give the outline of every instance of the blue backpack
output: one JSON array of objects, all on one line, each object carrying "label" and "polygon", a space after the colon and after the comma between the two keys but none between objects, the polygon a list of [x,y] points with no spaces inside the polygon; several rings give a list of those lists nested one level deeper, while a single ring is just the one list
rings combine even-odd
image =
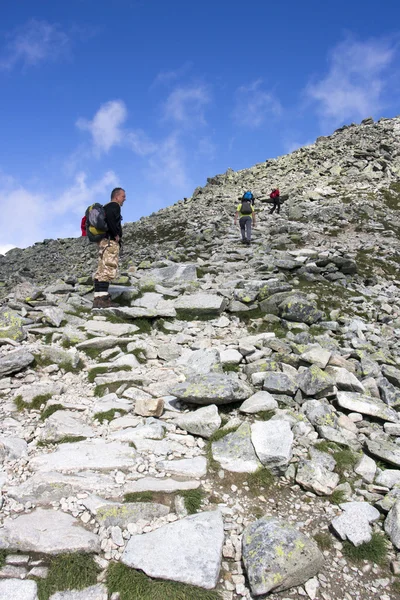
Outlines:
[{"label": "blue backpack", "polygon": [[247,191],[243,196],[243,200],[248,200],[250,201],[254,199],[254,197],[252,193],[253,192]]}]

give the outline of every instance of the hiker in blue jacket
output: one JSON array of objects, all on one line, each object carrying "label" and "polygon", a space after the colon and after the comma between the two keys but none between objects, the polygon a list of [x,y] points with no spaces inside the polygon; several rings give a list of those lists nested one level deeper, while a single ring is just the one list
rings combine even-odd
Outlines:
[{"label": "hiker in blue jacket", "polygon": [[253,193],[249,191],[244,194],[240,203],[237,207],[234,220],[235,227],[237,224],[237,219],[239,218],[240,229],[241,231],[242,243],[245,244],[250,245],[251,241],[251,233],[252,223],[254,227],[256,223],[254,205],[254,198]]}]

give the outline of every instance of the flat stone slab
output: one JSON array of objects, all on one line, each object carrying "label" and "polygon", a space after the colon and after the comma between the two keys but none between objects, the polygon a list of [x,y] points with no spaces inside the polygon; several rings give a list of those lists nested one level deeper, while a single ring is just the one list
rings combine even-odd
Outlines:
[{"label": "flat stone slab", "polygon": [[246,399],[252,395],[252,390],[249,385],[243,382],[236,377],[217,373],[211,373],[203,375],[197,375],[189,378],[183,383],[172,385],[170,389],[170,394],[186,402],[203,405],[210,404],[220,405]]},{"label": "flat stone slab", "polygon": [[364,393],[365,391],[363,384],[358,380],[356,376],[345,368],[342,367],[328,366],[326,370],[332,377],[338,389],[344,391]]},{"label": "flat stone slab", "polygon": [[82,590],[77,590],[58,592],[50,596],[50,600],[108,600],[108,592],[106,586],[102,584],[98,584]]},{"label": "flat stone slab", "polygon": [[131,399],[119,398],[116,393],[111,393],[99,398],[94,400],[91,410],[92,410],[93,414],[107,412],[110,410],[122,410],[126,412],[131,411],[133,407],[133,403]]},{"label": "flat stone slab", "polygon": [[274,517],[263,517],[244,529],[242,541],[243,561],[248,577],[252,593],[257,596],[271,592],[279,592],[303,584],[319,572],[324,562],[323,556],[315,542],[289,524]]},{"label": "flat stone slab", "polygon": [[127,335],[132,334],[139,330],[137,326],[133,324],[123,323],[112,323],[108,321],[91,320],[86,322],[84,326],[85,330],[91,333],[97,334],[97,333],[109,335],[118,337]]},{"label": "flat stone slab", "polygon": [[220,571],[224,537],[223,520],[220,511],[212,511],[196,514],[167,525],[147,534],[135,535],[131,537],[121,558],[121,562],[133,568],[140,569],[151,577],[171,580],[194,585],[207,589],[213,589],[217,585]]},{"label": "flat stone slab", "polygon": [[91,553],[100,551],[100,541],[98,536],[81,527],[79,521],[68,514],[58,511],[39,508],[31,513],[19,516],[15,519],[5,519],[4,528],[0,530],[0,547],[5,549],[18,550],[24,552],[34,552],[55,555],[65,552],[74,552]]},{"label": "flat stone slab", "polygon": [[387,517],[385,521],[384,527],[385,531],[389,536],[394,546],[398,549],[400,549],[400,498],[398,498],[390,510]]},{"label": "flat stone slab", "polygon": [[164,471],[171,475],[181,477],[200,478],[207,474],[207,459],[203,456],[193,458],[165,461],[161,461],[157,463],[157,467],[160,471]]},{"label": "flat stone slab", "polygon": [[221,296],[215,294],[197,293],[198,294],[185,295],[175,300],[174,304],[176,311],[194,311],[202,314],[213,313],[221,313],[226,307],[228,303],[227,299]]},{"label": "flat stone slab", "polygon": [[263,466],[255,453],[254,447],[251,441],[251,430],[249,424],[243,423],[236,431],[228,434],[221,439],[212,443],[212,454],[214,459],[220,463],[222,468],[232,472],[236,472],[253,473]]},{"label": "flat stone slab", "polygon": [[30,365],[34,360],[34,356],[28,351],[24,348],[19,348],[19,349],[12,351],[8,353],[4,356],[0,358],[0,377],[18,372]]},{"label": "flat stone slab", "polygon": [[6,579],[4,580],[0,580],[0,600],[38,600],[37,590],[37,586],[36,582],[32,580],[10,579]]},{"label": "flat stone slab", "polygon": [[314,364],[323,369],[325,368],[328,363],[332,353],[318,345],[301,354],[300,359],[305,362],[310,364]]},{"label": "flat stone slab", "polygon": [[398,415],[395,410],[392,409],[380,400],[359,393],[353,392],[339,391],[337,394],[337,401],[340,407],[348,410],[352,412],[356,412],[378,418],[388,422],[399,423]]},{"label": "flat stone slab", "polygon": [[244,413],[253,414],[263,411],[267,411],[274,410],[278,408],[278,403],[270,393],[266,391],[258,391],[249,398],[243,402],[243,403],[239,408],[240,411]]},{"label": "flat stone slab", "polygon": [[162,300],[153,308],[147,308],[138,306],[114,308],[111,310],[118,316],[134,319],[137,318],[152,318],[165,317],[176,318],[176,312],[173,301]]},{"label": "flat stone slab", "polygon": [[10,487],[7,489],[8,496],[16,500],[21,503],[31,502],[37,505],[48,505],[55,501],[84,492],[96,492],[107,498],[110,497],[115,498],[123,495],[123,490],[115,482],[114,478],[106,474],[96,473],[90,471],[86,471],[72,475],[66,475],[62,473],[52,472],[37,473],[18,486]]},{"label": "flat stone slab", "polygon": [[154,492],[172,493],[185,490],[197,489],[200,485],[200,480],[194,480],[180,481],[170,478],[163,479],[161,478],[145,477],[133,482],[128,482],[125,487],[125,493],[132,493],[149,491]]},{"label": "flat stone slab", "polygon": [[96,513],[96,518],[99,523],[105,527],[118,526],[125,529],[129,523],[134,523],[141,520],[151,521],[160,517],[166,516],[170,511],[168,506],[161,504],[149,502],[133,502],[135,503],[111,504],[106,504],[97,508]]},{"label": "flat stone slab", "polygon": [[372,531],[370,523],[379,520],[380,514],[378,510],[366,502],[348,502],[350,503],[339,504],[340,508],[344,511],[342,515],[334,518],[331,525],[342,540],[348,540],[356,546],[369,542],[372,537]]},{"label": "flat stone slab", "polygon": [[105,336],[106,337],[98,337],[89,339],[79,343],[75,346],[79,350],[94,349],[101,350],[105,350],[119,345],[120,344],[127,344],[132,342],[132,337]]},{"label": "flat stone slab", "polygon": [[44,428],[41,431],[40,436],[40,440],[44,440],[50,442],[56,442],[61,440],[66,437],[73,437],[71,438],[81,437],[90,438],[94,436],[95,434],[92,428],[76,418],[76,413],[71,411],[59,410],[45,420]]},{"label": "flat stone slab", "polygon": [[170,284],[173,283],[179,283],[182,281],[193,281],[197,280],[197,267],[195,264],[177,263],[169,266],[153,269],[149,269],[144,276],[145,280],[149,279],[152,280]]},{"label": "flat stone slab", "polygon": [[389,463],[398,467],[400,467],[400,446],[394,443],[385,440],[379,441],[366,440],[366,446],[369,452],[374,456],[384,460]]},{"label": "flat stone slab", "polygon": [[126,444],[118,442],[107,443],[98,439],[94,440],[63,444],[54,452],[35,457],[30,462],[30,466],[33,471],[48,472],[53,471],[70,472],[86,470],[109,471],[115,469],[129,469],[134,466],[136,453],[134,449]]}]

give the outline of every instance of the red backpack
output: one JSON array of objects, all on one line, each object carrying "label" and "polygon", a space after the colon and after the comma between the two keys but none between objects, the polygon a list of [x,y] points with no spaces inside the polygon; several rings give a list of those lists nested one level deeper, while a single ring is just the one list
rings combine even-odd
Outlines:
[{"label": "red backpack", "polygon": [[87,218],[86,215],[82,217],[81,224],[81,230],[82,236],[87,236],[86,226],[86,222]]}]

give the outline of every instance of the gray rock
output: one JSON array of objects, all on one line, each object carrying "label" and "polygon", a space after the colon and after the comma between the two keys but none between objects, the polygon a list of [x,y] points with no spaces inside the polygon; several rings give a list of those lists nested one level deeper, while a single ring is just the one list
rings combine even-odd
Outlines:
[{"label": "gray rock", "polygon": [[375,440],[366,440],[366,447],[370,454],[387,462],[400,468],[400,446],[392,442],[384,440],[379,441]]},{"label": "gray rock", "polygon": [[19,349],[12,351],[8,353],[4,356],[0,358],[0,377],[16,373],[20,371],[28,366],[35,360],[33,354],[32,354],[24,348],[19,348]]},{"label": "gray rock", "polygon": [[236,350],[234,349],[228,349],[221,352],[220,355],[221,364],[224,365],[238,365],[242,362],[243,358],[242,354]]},{"label": "gray rock", "polygon": [[400,483],[400,470],[394,469],[385,469],[378,474],[375,481],[377,485],[379,485],[390,488]]},{"label": "gray rock", "polygon": [[384,527],[385,531],[389,536],[394,546],[398,549],[400,549],[400,498],[398,498],[389,512],[385,521]]},{"label": "gray rock", "polygon": [[26,338],[26,333],[23,327],[24,321],[17,312],[5,306],[0,308],[0,338],[7,338],[16,342],[20,342]]},{"label": "gray rock", "polygon": [[291,525],[281,521],[274,517],[263,517],[244,529],[242,545],[244,565],[247,573],[252,593],[257,596],[271,592],[279,592],[302,584],[319,572],[323,565],[324,559],[316,543],[297,530]]},{"label": "gray rock", "polygon": [[129,307],[120,307],[112,309],[115,314],[122,317],[135,319],[136,318],[176,318],[176,311],[172,301],[164,300],[160,300],[154,308],[146,308],[137,306]]},{"label": "gray rock", "polygon": [[226,299],[221,296],[214,294],[210,294],[202,292],[194,294],[182,296],[175,301],[174,306],[177,311],[193,311],[199,314],[209,314],[216,313],[220,314],[226,307],[228,303]]},{"label": "gray rock", "polygon": [[218,430],[221,424],[221,418],[218,412],[218,409],[216,405],[212,404],[212,405],[201,408],[195,411],[177,416],[174,421],[177,426],[193,434],[198,435],[207,439],[216,431]]},{"label": "gray rock", "polygon": [[61,324],[65,317],[64,312],[61,308],[52,306],[46,307],[39,307],[45,317],[45,321],[51,325],[58,328]]},{"label": "gray rock", "polygon": [[327,366],[326,371],[332,378],[337,388],[341,390],[352,392],[357,392],[364,393],[364,388],[363,384],[359,381],[355,375],[344,368],[339,367],[335,367]]},{"label": "gray rock", "polygon": [[107,394],[101,398],[96,399],[93,403],[92,410],[94,414],[99,413],[107,412],[110,410],[123,410],[128,413],[133,407],[133,403],[130,399],[120,398],[115,393]]},{"label": "gray rock", "polygon": [[395,368],[394,366],[388,365],[383,365],[382,368],[382,375],[388,379],[390,383],[399,388],[400,388],[400,369]]},{"label": "gray rock", "polygon": [[9,579],[0,580],[0,600],[38,600],[37,590],[37,586],[36,582],[31,580]]},{"label": "gray rock", "polygon": [[197,456],[199,457],[177,460],[168,460],[157,462],[157,468],[173,476],[195,478],[200,478],[207,474],[207,459],[203,456]]},{"label": "gray rock", "polygon": [[305,362],[310,364],[314,364],[320,368],[324,370],[328,363],[331,356],[331,352],[323,348],[318,344],[301,354],[300,359]]},{"label": "gray rock", "polygon": [[0,533],[0,547],[25,552],[34,552],[55,555],[65,552],[74,552],[91,553],[100,551],[100,542],[98,536],[86,530],[80,526],[78,521],[68,514],[58,511],[39,508],[31,513],[19,516],[15,519],[6,519],[3,528]]},{"label": "gray rock", "polygon": [[148,270],[145,277],[146,280],[152,280],[161,282],[165,285],[170,285],[184,281],[190,282],[197,280],[197,266],[194,264],[177,263],[166,267]]},{"label": "gray rock", "polygon": [[102,584],[98,584],[93,586],[86,588],[82,590],[76,590],[60,592],[56,592],[55,594],[51,595],[49,600],[108,600],[108,594],[106,586]]},{"label": "gray rock", "polygon": [[129,335],[134,333],[140,329],[135,324],[121,323],[113,323],[106,321],[90,320],[85,323],[84,327],[87,332],[94,334],[104,334],[117,337]]},{"label": "gray rock", "polygon": [[185,382],[172,386],[169,390],[171,394],[184,401],[202,405],[211,404],[215,404],[219,405],[246,399],[252,394],[252,390],[249,385],[240,380],[232,374],[228,375],[215,373],[210,373],[206,375],[200,375],[189,377]]},{"label": "gray rock", "polygon": [[271,371],[267,371],[264,378],[263,389],[271,393],[294,395],[298,388],[298,384],[291,377],[284,373]]},{"label": "gray rock", "polygon": [[79,363],[80,358],[79,353],[75,350],[64,350],[55,346],[51,345],[52,346],[45,346],[41,347],[40,352],[39,359],[41,363],[48,364],[55,364],[59,366],[67,366],[71,368],[76,369]]},{"label": "gray rock", "polygon": [[322,370],[316,365],[312,365],[311,367],[303,371],[298,377],[298,385],[302,392],[307,396],[311,396],[315,398],[321,398],[333,392],[334,386],[333,380],[326,372]]},{"label": "gray rock", "polygon": [[228,434],[221,439],[212,443],[212,452],[213,458],[219,462],[222,468],[232,472],[240,472],[251,473],[257,471],[262,465],[255,452],[254,447],[251,441],[251,430],[249,424],[243,423],[236,431]]},{"label": "gray rock", "polygon": [[371,483],[374,481],[375,475],[377,470],[377,466],[375,461],[367,455],[363,454],[361,458],[355,467],[354,472],[361,476],[366,482]]},{"label": "gray rock", "polygon": [[281,420],[272,420],[268,421],[259,421],[252,424],[251,429],[251,440],[257,455],[263,465],[270,468],[287,466],[292,456],[292,446],[294,437],[288,422]]},{"label": "gray rock", "polygon": [[348,540],[356,546],[369,542],[372,537],[371,523],[379,519],[380,515],[378,510],[366,502],[348,502],[350,503],[340,504],[340,508],[344,511],[340,516],[334,518],[331,525],[342,540]]},{"label": "gray rock", "polygon": [[197,489],[200,485],[200,480],[190,480],[180,481],[170,478],[165,479],[149,477],[145,477],[132,482],[128,482],[125,487],[125,493],[132,493],[149,491],[153,492],[170,493],[186,490]]},{"label": "gray rock", "polygon": [[222,369],[219,352],[216,350],[210,350],[201,349],[194,351],[187,351],[177,360],[177,364],[185,366],[185,373],[203,375],[213,372],[222,372]]},{"label": "gray rock", "polygon": [[354,392],[347,392],[341,391],[337,393],[337,399],[339,406],[353,412],[369,415],[389,422],[398,423],[398,418],[397,413],[382,402],[374,398]]},{"label": "gray rock", "polygon": [[147,534],[132,536],[121,558],[121,562],[133,568],[140,569],[151,577],[171,580],[194,585],[207,589],[213,589],[217,584],[220,570],[224,537],[223,522],[220,511],[214,511],[197,514],[167,525]]},{"label": "gray rock", "polygon": [[253,414],[263,411],[267,411],[274,410],[278,408],[278,403],[270,393],[266,391],[259,391],[254,394],[244,402],[239,408],[240,411],[244,413]]},{"label": "gray rock", "polygon": [[140,520],[152,521],[160,517],[166,516],[169,512],[169,507],[162,504],[150,502],[133,502],[135,503],[113,504],[107,504],[99,507],[96,511],[96,520],[102,525],[106,527],[114,526],[118,526],[125,529],[129,523],[134,523]]},{"label": "gray rock", "polygon": [[101,439],[94,439],[94,440],[63,444],[55,451],[51,453],[37,456],[31,460],[30,466],[33,471],[45,472],[56,471],[71,473],[84,470],[91,469],[102,471],[110,471],[114,469],[131,469],[135,463],[135,450],[127,445],[119,442],[106,443]]},{"label": "gray rock", "polygon": [[301,460],[299,463],[296,475],[296,482],[304,488],[312,491],[319,495],[331,495],[338,484],[340,479],[338,474],[332,472],[321,465],[312,461],[306,460]]},{"label": "gray rock", "polygon": [[46,473],[37,473],[16,487],[8,487],[8,496],[22,503],[30,502],[36,505],[48,505],[65,497],[73,496],[78,493],[96,491],[107,497],[110,493],[114,497],[122,494],[122,492],[115,483],[115,479],[109,475],[93,473],[94,472],[87,471],[73,475],[65,475],[61,473],[52,472]]},{"label": "gray rock", "polygon": [[76,438],[81,437],[90,438],[94,436],[95,434],[92,428],[85,424],[80,422],[76,417],[76,413],[71,411],[59,410],[45,420],[44,428],[41,431],[39,439],[42,441],[53,442],[57,442],[66,437],[71,438]]},{"label": "gray rock", "polygon": [[6,459],[10,460],[14,460],[22,458],[26,458],[28,454],[28,446],[26,441],[20,438],[0,436],[0,461],[2,462]]},{"label": "gray rock", "polygon": [[55,395],[59,395],[63,393],[65,389],[65,387],[62,383],[58,382],[43,382],[28,384],[24,384],[19,387],[15,393],[14,399],[18,396],[22,396],[23,402],[27,404],[31,404],[34,399],[38,396],[46,397],[49,398]]},{"label": "gray rock", "polygon": [[279,312],[278,313],[280,317],[290,321],[293,321],[303,323],[310,325],[315,323],[322,319],[323,314],[317,307],[315,303],[302,294],[297,293],[295,294],[290,294],[279,303],[278,308]]}]

